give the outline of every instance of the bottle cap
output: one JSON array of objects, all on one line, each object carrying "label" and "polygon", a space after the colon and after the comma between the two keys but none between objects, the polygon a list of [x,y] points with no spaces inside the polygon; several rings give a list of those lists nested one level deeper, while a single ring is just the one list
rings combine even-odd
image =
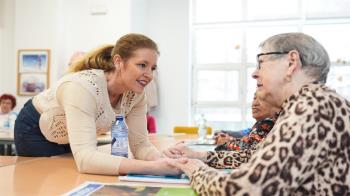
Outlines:
[{"label": "bottle cap", "polygon": [[116,116],[116,120],[123,120],[124,116]]}]

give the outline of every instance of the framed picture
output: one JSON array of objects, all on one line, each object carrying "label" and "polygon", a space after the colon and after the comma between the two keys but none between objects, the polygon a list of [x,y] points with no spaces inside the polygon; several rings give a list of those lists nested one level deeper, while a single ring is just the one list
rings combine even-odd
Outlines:
[{"label": "framed picture", "polygon": [[50,50],[46,49],[22,49],[18,51],[18,56],[17,89],[17,94],[23,96],[32,96],[37,94],[41,92],[49,87],[50,55]]}]

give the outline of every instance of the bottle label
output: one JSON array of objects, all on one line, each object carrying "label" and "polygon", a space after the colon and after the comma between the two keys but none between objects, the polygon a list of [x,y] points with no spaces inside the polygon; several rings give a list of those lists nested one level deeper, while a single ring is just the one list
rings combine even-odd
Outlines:
[{"label": "bottle label", "polygon": [[127,157],[128,153],[128,142],[127,138],[113,138],[112,143],[112,155],[121,156]]},{"label": "bottle label", "polygon": [[112,155],[119,156],[128,157],[128,128],[123,118],[123,117],[118,116],[117,118],[116,116],[116,121],[115,123],[112,127],[112,131],[111,136],[112,134],[111,153]]}]

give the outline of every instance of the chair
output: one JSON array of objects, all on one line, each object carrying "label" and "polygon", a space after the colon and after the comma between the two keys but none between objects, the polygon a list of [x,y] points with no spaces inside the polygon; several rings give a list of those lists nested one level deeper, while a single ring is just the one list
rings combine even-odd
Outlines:
[{"label": "chair", "polygon": [[[198,127],[192,126],[175,126],[173,130],[173,133],[180,133],[193,134],[197,134],[198,132]],[[212,129],[211,127],[207,127],[207,135],[211,135],[212,133]]]}]

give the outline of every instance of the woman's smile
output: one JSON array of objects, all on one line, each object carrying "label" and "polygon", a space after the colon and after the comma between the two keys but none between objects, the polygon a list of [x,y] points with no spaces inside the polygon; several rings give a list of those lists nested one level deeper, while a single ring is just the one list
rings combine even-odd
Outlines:
[{"label": "woman's smile", "polygon": [[137,80],[138,84],[139,84],[143,87],[145,87],[149,82],[150,81],[144,80]]}]

